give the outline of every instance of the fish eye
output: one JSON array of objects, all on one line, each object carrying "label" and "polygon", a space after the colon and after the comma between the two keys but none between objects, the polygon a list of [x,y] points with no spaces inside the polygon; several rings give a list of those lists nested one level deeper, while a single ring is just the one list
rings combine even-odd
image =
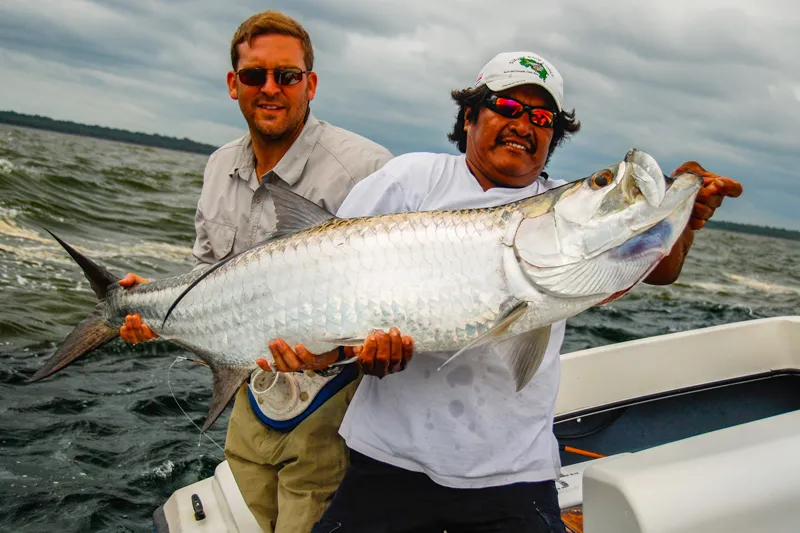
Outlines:
[{"label": "fish eye", "polygon": [[613,179],[613,175],[610,170],[605,169],[598,172],[591,176],[589,180],[589,183],[592,188],[596,190],[607,186],[612,183]]}]

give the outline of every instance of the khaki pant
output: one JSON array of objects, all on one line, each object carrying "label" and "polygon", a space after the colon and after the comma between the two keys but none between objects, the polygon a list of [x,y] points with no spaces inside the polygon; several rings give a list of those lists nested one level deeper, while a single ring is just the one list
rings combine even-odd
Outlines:
[{"label": "khaki pant", "polygon": [[238,391],[227,431],[225,454],[234,477],[247,505],[265,533],[308,533],[326,510],[348,466],[348,455],[344,440],[337,434],[342,420],[360,380],[356,380],[336,394],[290,432],[281,432],[268,429],[252,412],[245,385]]}]

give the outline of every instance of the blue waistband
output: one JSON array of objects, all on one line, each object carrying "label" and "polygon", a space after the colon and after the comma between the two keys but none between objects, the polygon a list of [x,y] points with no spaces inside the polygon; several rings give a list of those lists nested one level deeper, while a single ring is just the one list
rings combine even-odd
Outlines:
[{"label": "blue waistband", "polygon": [[323,386],[306,409],[302,413],[288,420],[274,420],[266,416],[259,407],[256,399],[250,387],[246,387],[252,411],[260,421],[270,428],[279,431],[289,431],[293,429],[328,400],[350,383],[358,377],[359,371],[357,364],[348,364],[344,366],[341,372]]}]

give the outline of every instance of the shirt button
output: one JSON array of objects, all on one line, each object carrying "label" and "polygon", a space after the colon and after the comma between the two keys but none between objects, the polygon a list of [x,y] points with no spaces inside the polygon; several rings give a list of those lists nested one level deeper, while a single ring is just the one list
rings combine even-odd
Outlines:
[{"label": "shirt button", "polygon": [[251,239],[249,239],[246,244],[248,245],[246,246],[251,246],[253,244],[253,240]]},{"label": "shirt button", "polygon": [[260,196],[258,197],[256,197],[255,202],[257,203],[261,203],[262,199]]}]

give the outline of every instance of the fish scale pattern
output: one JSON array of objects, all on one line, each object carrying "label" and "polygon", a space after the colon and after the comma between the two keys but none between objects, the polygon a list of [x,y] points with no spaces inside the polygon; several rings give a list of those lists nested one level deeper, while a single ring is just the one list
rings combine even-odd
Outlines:
[{"label": "fish scale pattern", "polygon": [[[506,222],[500,209],[453,211],[449,216],[427,216],[423,213],[394,215],[367,219],[338,219],[313,229],[269,242],[234,257],[196,285],[174,309],[164,328],[154,328],[160,335],[207,353],[223,364],[252,364],[256,358],[268,355],[267,342],[279,336],[291,344],[299,342],[315,353],[330,350],[344,339],[363,339],[370,331],[396,326],[414,338],[418,351],[453,350],[463,346],[493,325],[509,295],[501,263],[502,239]],[[127,312],[140,312],[147,323],[159,325],[171,303],[199,274],[195,272],[171,279],[170,285],[158,286],[161,282],[148,283],[121,294],[114,306]]]}]

